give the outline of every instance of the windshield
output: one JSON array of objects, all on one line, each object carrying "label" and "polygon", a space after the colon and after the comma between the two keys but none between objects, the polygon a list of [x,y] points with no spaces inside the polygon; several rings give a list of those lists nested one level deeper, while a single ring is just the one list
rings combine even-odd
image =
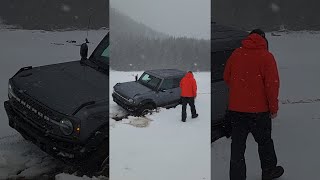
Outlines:
[{"label": "windshield", "polygon": [[140,77],[138,81],[139,83],[148,87],[152,89],[156,89],[160,83],[161,81],[162,80],[158,78],[147,73],[143,73],[141,77]]},{"label": "windshield", "polygon": [[107,68],[109,64],[110,49],[109,46],[109,34],[107,34],[99,44],[96,48],[92,54],[89,59],[97,64],[97,65],[102,67],[103,68]]}]

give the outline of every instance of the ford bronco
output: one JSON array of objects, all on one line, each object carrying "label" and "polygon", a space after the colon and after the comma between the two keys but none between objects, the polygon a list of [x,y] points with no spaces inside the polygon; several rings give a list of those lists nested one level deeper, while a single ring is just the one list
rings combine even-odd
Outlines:
[{"label": "ford bronco", "polygon": [[137,115],[144,115],[150,111],[158,107],[164,107],[168,108],[177,106],[180,102],[180,93],[181,91],[179,86],[181,80],[187,72],[175,69],[159,69],[157,70],[150,70],[143,73],[140,78],[136,78],[136,81],[120,83],[118,83],[114,86],[113,97],[113,101],[125,109]]},{"label": "ford bronco", "polygon": [[4,104],[8,117],[10,126],[15,129],[26,139],[31,141],[44,151],[57,158],[80,166],[86,169],[94,171],[100,171],[103,164],[105,165],[108,159],[109,109],[108,100],[109,84],[109,32],[98,45],[89,58],[87,58],[88,51],[88,47],[86,43],[81,45],[81,60],[37,67],[25,67],[20,69],[13,77],[9,79],[8,90],[8,100]]}]

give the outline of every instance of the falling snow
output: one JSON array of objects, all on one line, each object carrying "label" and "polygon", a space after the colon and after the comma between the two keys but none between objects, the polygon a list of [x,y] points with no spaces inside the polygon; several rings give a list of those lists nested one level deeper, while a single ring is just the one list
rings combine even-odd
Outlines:
[{"label": "falling snow", "polygon": [[273,12],[279,12],[280,10],[279,4],[278,6],[276,3],[271,3],[270,8],[271,8]]},{"label": "falling snow", "polygon": [[65,12],[69,12],[71,10],[70,6],[66,5],[67,4],[62,4],[61,6],[61,10]]}]

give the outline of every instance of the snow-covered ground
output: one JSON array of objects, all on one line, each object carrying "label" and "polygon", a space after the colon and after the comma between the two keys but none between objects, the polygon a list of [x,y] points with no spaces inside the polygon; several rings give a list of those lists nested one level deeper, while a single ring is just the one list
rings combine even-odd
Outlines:
[{"label": "snow-covered ground", "polygon": [[[285,168],[285,173],[280,180],[291,180],[316,179],[319,177],[318,168],[320,161],[320,142],[319,144],[320,133],[319,129],[320,125],[320,87],[319,83],[320,71],[320,55],[319,51],[320,43],[320,36],[319,32],[293,32],[291,33],[276,33],[282,36],[274,36],[268,35],[270,46],[270,50],[275,56],[277,60],[281,79],[280,100],[280,109],[278,118],[273,120],[273,136],[279,164]],[[229,175],[230,145],[231,139],[222,138],[212,144],[212,161],[211,174],[212,180],[229,180]],[[261,178],[260,164],[257,150],[257,146],[252,136],[253,135],[249,135],[247,143],[246,157],[247,167],[247,180],[253,180]]]},{"label": "snow-covered ground", "polygon": [[[115,121],[111,118],[121,111],[120,107],[110,100],[110,179],[115,180],[172,180],[201,180],[210,179],[210,82],[210,73],[202,72],[194,74],[198,84],[198,96],[195,103],[199,117],[196,119],[191,119],[191,114],[188,106],[188,117],[185,123],[181,122],[181,106],[171,109],[162,109],[158,112],[147,116],[147,119],[141,118],[130,117],[121,121]],[[134,81],[133,72],[120,72],[112,71],[110,74],[110,89],[118,82]],[[147,125],[146,127],[139,127],[133,126],[137,123]],[[141,75],[142,71],[137,73]],[[111,95],[112,91],[110,91],[110,99]]]},{"label": "snow-covered ground", "polygon": [[84,176],[80,177],[68,174],[62,173],[60,174],[59,174],[55,176],[55,180],[108,180],[108,178],[102,176],[89,178],[88,176]]},{"label": "snow-covered ground", "polygon": [[[57,170],[56,168],[61,167],[61,163],[53,159],[45,153],[32,144],[26,141],[13,129],[8,126],[8,119],[4,109],[3,103],[7,98],[8,79],[16,73],[21,67],[30,66],[37,66],[57,63],[78,60],[80,59],[79,51],[80,47],[75,45],[81,44],[86,37],[87,33],[86,31],[52,32],[24,30],[16,30],[0,29],[0,37],[1,41],[0,46],[0,179],[4,179],[9,177],[16,178],[23,177],[32,178],[37,177],[42,174],[49,174]],[[91,43],[89,45],[89,54],[94,49],[107,32],[103,29],[98,31],[90,31],[88,39]],[[58,179],[70,179],[63,174],[56,177]],[[69,43],[65,41],[75,40],[77,43]]]}]

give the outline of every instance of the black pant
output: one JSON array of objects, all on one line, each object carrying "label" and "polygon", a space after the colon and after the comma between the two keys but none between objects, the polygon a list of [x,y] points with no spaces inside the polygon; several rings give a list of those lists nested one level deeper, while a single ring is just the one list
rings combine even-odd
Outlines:
[{"label": "black pant", "polygon": [[182,121],[185,121],[187,116],[186,110],[187,104],[189,104],[191,109],[191,113],[193,117],[194,116],[197,114],[196,111],[194,101],[195,98],[193,97],[181,97],[182,105]]},{"label": "black pant", "polygon": [[262,171],[267,171],[268,169],[276,167],[277,163],[277,159],[271,134],[272,125],[270,115],[269,113],[244,113],[229,111],[226,118],[230,118],[232,130],[231,158],[230,165],[230,180],[246,180],[246,167],[244,155],[245,153],[247,136],[251,132],[255,140],[258,144],[258,149],[261,165]]}]

